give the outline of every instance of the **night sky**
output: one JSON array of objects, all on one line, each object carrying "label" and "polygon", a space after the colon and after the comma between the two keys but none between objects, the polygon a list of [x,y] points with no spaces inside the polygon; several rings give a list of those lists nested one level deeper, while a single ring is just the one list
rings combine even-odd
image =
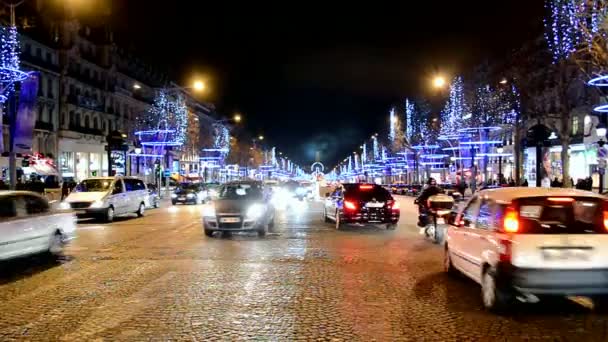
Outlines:
[{"label": "night sky", "polygon": [[133,49],[146,60],[169,70],[171,76],[182,83],[191,83],[191,75],[199,75],[207,79],[210,90],[204,98],[216,104],[219,112],[228,117],[236,111],[243,112],[245,129],[253,134],[265,134],[269,143],[304,165],[314,161],[315,151],[321,150],[321,161],[331,166],[358,147],[362,140],[387,126],[389,106],[402,103],[405,97],[424,95],[429,92],[429,78],[437,72],[449,75],[466,72],[485,59],[500,59],[524,42],[542,34],[543,0],[463,1],[424,1],[420,2],[404,1],[394,4],[377,1],[356,5],[352,2],[286,2],[282,5],[264,4],[258,1],[244,3],[228,1],[215,3],[194,1],[117,0],[114,9],[115,30],[120,44]]}]

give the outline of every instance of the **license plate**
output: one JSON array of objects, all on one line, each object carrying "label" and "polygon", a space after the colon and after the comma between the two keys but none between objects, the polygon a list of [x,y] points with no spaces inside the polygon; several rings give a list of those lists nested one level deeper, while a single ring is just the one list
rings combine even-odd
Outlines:
[{"label": "license plate", "polygon": [[589,260],[589,249],[577,249],[579,248],[566,249],[544,248],[542,251],[542,255],[545,260],[552,261],[570,260],[583,261]]},{"label": "license plate", "polygon": [[185,200],[185,197],[179,197],[178,200]]},{"label": "license plate", "polygon": [[86,212],[86,210],[82,209],[77,209],[73,211],[77,214],[85,214]]},{"label": "license plate", "polygon": [[437,218],[437,224],[444,224],[446,223],[444,218],[440,217],[441,218]]},{"label": "license plate", "polygon": [[223,223],[236,223],[240,222],[240,218],[220,218],[220,222]]},{"label": "license plate", "polygon": [[369,202],[371,203],[366,203],[366,207],[371,208],[380,208],[384,206],[384,203],[382,202]]}]

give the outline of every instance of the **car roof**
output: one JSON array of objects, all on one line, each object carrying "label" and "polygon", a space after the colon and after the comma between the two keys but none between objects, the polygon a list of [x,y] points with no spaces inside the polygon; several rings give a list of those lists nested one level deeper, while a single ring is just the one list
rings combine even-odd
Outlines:
[{"label": "car roof", "polygon": [[497,201],[510,202],[515,199],[529,197],[558,196],[581,196],[598,198],[603,199],[607,199],[599,194],[587,191],[565,188],[552,188],[530,187],[505,187],[501,188],[481,190],[478,195],[480,197],[492,199]]}]

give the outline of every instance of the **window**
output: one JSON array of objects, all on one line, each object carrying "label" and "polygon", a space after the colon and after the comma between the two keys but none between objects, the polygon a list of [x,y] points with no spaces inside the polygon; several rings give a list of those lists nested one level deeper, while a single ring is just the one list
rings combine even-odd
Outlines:
[{"label": "window", "polygon": [[466,209],[464,210],[463,215],[461,219],[464,223],[465,228],[466,227],[473,227],[474,225],[478,210],[480,205],[480,201],[478,197],[474,197],[469,203]]},{"label": "window", "polygon": [[141,180],[128,178],[124,180],[126,189],[127,192],[134,191],[145,190],[145,186],[143,182]]},{"label": "window", "polygon": [[42,58],[42,51],[40,47],[36,48],[36,57],[40,58],[41,60]]},{"label": "window", "polygon": [[96,129],[97,131],[98,127],[98,120],[96,116],[93,120],[93,129]]},{"label": "window", "polygon": [[52,58],[52,56],[50,52],[47,52],[46,55],[46,61],[50,63],[53,63]]},{"label": "window", "polygon": [[78,127],[82,126],[81,125],[81,118],[79,113],[76,113],[75,116],[75,120],[74,125]]},{"label": "window", "polygon": [[41,121],[43,118],[43,106],[42,104],[38,104],[37,109],[38,109],[37,112],[37,121]]},{"label": "window", "polygon": [[12,218],[16,216],[16,211],[14,197],[12,196],[2,196],[0,199],[0,220],[6,220]]},{"label": "window", "polygon": [[578,116],[576,115],[575,114],[572,118],[572,136],[576,136],[578,132],[579,120]]},{"label": "window", "polygon": [[25,208],[28,215],[32,215],[44,213],[49,211],[48,203],[44,200],[35,196],[26,196],[22,196],[25,203]]},{"label": "window", "polygon": [[85,121],[84,127],[89,128],[90,128],[90,121],[89,116],[85,116],[85,120],[84,123]]},{"label": "window", "polygon": [[493,207],[492,203],[488,200],[483,200],[480,206],[476,224],[476,228],[485,229],[492,229],[493,219],[492,212]]},{"label": "window", "polygon": [[27,43],[26,43],[24,47],[24,51],[26,55],[27,54],[30,55],[31,53],[31,44]]},{"label": "window", "polygon": [[47,79],[47,96],[48,98],[52,98],[54,97],[53,90],[53,80],[51,79]]},{"label": "window", "polygon": [[123,182],[121,180],[117,180],[115,183],[113,191],[113,194],[118,194],[123,192]]},{"label": "window", "polygon": [[143,181],[138,179],[137,181],[136,179],[136,182],[137,190],[145,190],[145,185]]}]

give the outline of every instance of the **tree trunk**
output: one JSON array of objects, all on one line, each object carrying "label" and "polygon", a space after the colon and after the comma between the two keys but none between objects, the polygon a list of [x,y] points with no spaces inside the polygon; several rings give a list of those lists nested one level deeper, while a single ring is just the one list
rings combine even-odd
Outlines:
[{"label": "tree trunk", "polygon": [[569,154],[568,152],[570,139],[567,135],[564,140],[563,136],[561,139],[561,145],[562,149],[561,153],[562,169],[562,177],[563,175],[562,183],[564,188],[568,188],[572,186],[570,183],[569,166]]}]

